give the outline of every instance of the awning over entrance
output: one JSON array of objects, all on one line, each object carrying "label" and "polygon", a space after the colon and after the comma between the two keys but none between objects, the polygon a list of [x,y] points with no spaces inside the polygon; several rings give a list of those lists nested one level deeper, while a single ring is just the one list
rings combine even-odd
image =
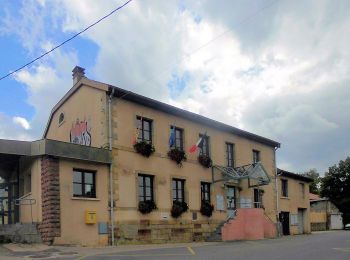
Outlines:
[{"label": "awning over entrance", "polygon": [[249,187],[254,187],[259,186],[266,185],[270,183],[270,179],[266,171],[261,162],[255,163],[234,168],[216,165],[212,165],[212,182],[214,183],[218,182],[239,181],[244,179],[248,179],[248,183]]}]

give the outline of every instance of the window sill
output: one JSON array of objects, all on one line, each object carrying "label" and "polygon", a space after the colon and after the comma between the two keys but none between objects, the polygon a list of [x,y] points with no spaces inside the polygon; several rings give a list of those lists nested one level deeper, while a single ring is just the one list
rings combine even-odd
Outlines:
[{"label": "window sill", "polygon": [[284,199],[290,200],[289,199],[291,198],[282,196],[279,198]]},{"label": "window sill", "polygon": [[97,198],[93,198],[81,197],[71,197],[72,200],[76,200],[91,201],[99,201],[101,200]]}]

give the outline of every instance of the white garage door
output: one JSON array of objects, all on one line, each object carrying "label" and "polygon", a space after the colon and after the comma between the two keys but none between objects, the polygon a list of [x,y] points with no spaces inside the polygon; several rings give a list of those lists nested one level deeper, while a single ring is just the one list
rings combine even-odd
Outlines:
[{"label": "white garage door", "polygon": [[331,214],[331,218],[330,229],[343,229],[342,217],[341,214]]}]

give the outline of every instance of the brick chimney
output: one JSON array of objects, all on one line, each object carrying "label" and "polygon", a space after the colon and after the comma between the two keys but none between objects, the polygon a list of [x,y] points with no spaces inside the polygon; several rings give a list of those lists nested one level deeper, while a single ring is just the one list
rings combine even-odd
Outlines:
[{"label": "brick chimney", "polygon": [[72,73],[73,79],[73,85],[75,85],[81,78],[85,77],[85,69],[81,67],[77,66],[74,66],[76,67],[72,70],[73,74]]}]

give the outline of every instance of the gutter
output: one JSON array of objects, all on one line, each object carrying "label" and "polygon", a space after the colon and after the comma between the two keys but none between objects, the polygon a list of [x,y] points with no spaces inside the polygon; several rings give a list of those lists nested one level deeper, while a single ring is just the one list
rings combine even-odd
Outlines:
[{"label": "gutter", "polygon": [[[111,230],[111,244],[113,247],[115,242],[114,233],[114,207],[113,188],[113,155],[112,155],[112,159],[109,168],[109,173],[110,193],[110,210]],[[112,120],[111,103],[114,93],[114,88],[113,88],[109,96],[108,101],[108,121],[109,141],[109,149],[112,153],[112,144],[113,140],[112,135]]]}]

